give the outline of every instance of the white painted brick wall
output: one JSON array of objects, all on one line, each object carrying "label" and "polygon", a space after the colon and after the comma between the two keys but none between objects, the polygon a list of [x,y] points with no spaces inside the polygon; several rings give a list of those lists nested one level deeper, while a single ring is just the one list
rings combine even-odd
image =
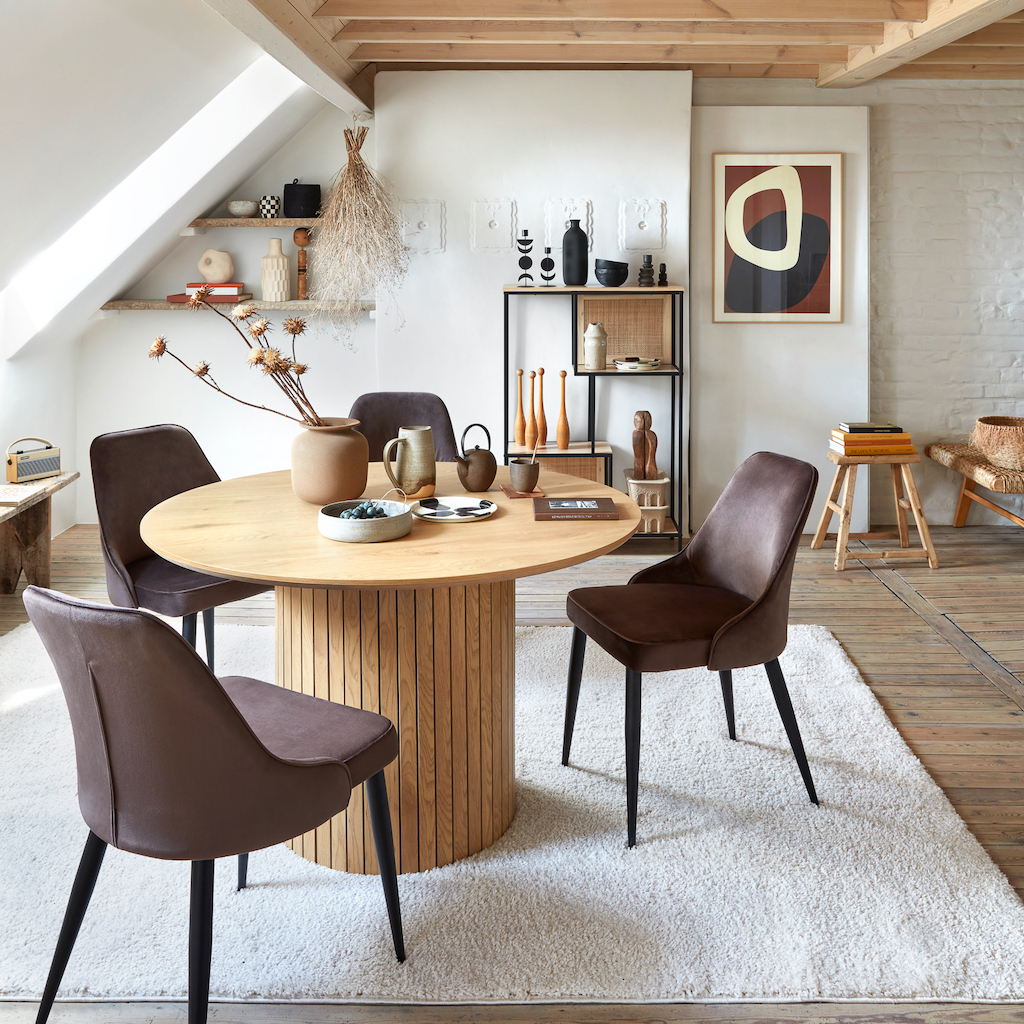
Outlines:
[{"label": "white painted brick wall", "polygon": [[[872,418],[894,420],[912,433],[919,448],[935,440],[965,440],[980,415],[1024,416],[1024,82],[877,82],[850,90],[817,90],[810,82],[698,80],[694,81],[694,105],[869,105],[871,112],[872,277]],[[950,524],[956,502],[959,477],[926,459],[914,471],[930,523]],[[871,516],[875,524],[894,522],[887,469],[873,477]],[[1006,520],[975,505],[969,521],[1006,524]],[[1024,496],[1007,496],[999,502],[1024,516]]]}]

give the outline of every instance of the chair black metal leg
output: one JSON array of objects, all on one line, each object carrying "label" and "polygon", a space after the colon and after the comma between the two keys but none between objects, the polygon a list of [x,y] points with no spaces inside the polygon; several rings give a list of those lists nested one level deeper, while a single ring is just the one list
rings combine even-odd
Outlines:
[{"label": "chair black metal leg", "polygon": [[215,671],[214,666],[214,651],[215,647],[214,640],[215,612],[215,608],[209,608],[202,611],[205,637],[206,660],[211,672]]},{"label": "chair black metal leg", "polygon": [[811,802],[817,805],[818,800],[787,687],[778,659],[772,659],[765,667],[776,703]]},{"label": "chair black metal leg", "polygon": [[196,647],[197,631],[197,613],[193,613],[182,617],[182,637],[194,648]]},{"label": "chair black metal leg", "polygon": [[374,841],[396,956],[399,962],[404,962],[406,958],[402,926],[392,828],[384,772],[380,771],[367,780],[365,785]]},{"label": "chair black metal leg", "polygon": [[214,860],[192,861],[192,871],[189,930],[189,965],[188,1024],[206,1024],[208,1008],[212,949]]},{"label": "chair black metal leg", "polygon": [[723,670],[719,672],[727,722],[728,732],[730,740],[736,740],[735,715],[734,708],[732,670]]},{"label": "chair black metal leg", "polygon": [[108,845],[90,830],[72,888],[51,966],[47,979],[36,1019],[36,1024],[45,1024],[68,962],[93,892],[107,846]]},{"label": "chair black metal leg", "polygon": [[641,693],[642,673],[627,669],[626,674],[625,740],[626,750],[627,817],[628,835],[628,845],[631,849],[636,843],[636,828],[638,797],[639,760],[641,724]]},{"label": "chair black metal leg", "polygon": [[247,880],[247,873],[249,854],[239,854],[238,859],[237,892],[246,888]]},{"label": "chair black metal leg", "polygon": [[582,675],[587,635],[581,628],[574,627],[569,665],[562,758],[562,765],[568,765]]}]

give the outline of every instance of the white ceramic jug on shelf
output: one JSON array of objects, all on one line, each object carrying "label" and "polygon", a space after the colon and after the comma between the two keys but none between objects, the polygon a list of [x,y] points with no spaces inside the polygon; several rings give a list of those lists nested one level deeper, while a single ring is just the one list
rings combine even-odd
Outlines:
[{"label": "white ceramic jug on shelf", "polygon": [[605,371],[607,362],[607,335],[602,323],[590,323],[584,335],[584,368],[589,371]]},{"label": "white ceramic jug on shelf", "polygon": [[269,253],[262,258],[262,300],[269,302],[285,302],[290,300],[290,259],[282,250],[282,242],[280,238],[271,238]]}]

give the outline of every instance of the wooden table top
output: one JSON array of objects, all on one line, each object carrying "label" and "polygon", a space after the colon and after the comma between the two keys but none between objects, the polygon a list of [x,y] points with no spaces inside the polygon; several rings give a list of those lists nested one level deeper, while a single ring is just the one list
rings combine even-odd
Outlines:
[{"label": "wooden table top", "polygon": [[[534,521],[531,499],[508,499],[497,485],[509,481],[508,468],[499,467],[497,477],[486,497],[499,507],[487,520],[457,523],[413,521],[411,533],[395,541],[370,544],[339,543],[322,537],[317,528],[318,507],[302,501],[293,494],[288,470],[222,481],[176,495],[152,509],[141,521],[141,537],[152,550],[170,561],[214,576],[291,586],[388,588],[508,580],[574,565],[617,548],[634,533],[640,522],[639,508],[625,493],[590,481],[541,468],[539,488],[549,497],[613,497],[620,514],[620,520]],[[454,463],[437,463],[437,496],[464,494]],[[365,497],[382,497],[390,486],[380,463],[371,463]]]}]

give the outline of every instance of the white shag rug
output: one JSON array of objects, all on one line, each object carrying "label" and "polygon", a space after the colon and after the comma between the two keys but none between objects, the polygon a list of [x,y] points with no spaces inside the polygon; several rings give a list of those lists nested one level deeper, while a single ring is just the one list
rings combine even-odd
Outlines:
[{"label": "white shag rug", "polygon": [[[340,874],[311,864],[281,846],[250,857],[250,889],[235,893],[233,859],[217,864],[211,997],[215,1000],[430,1002],[914,1000],[1016,1000],[1024,998],[1024,906],[899,736],[831,634],[821,626],[794,626],[782,661],[822,805],[810,806],[761,668],[734,673],[739,742],[728,741],[717,675],[701,670],[644,677],[638,847],[625,848],[623,671],[590,642],[570,768],[559,765],[570,629],[557,627],[517,629],[517,818],[499,843],[464,862],[399,878],[408,960],[395,962],[378,878]],[[0,638],[0,922],[0,998],[33,1000],[41,991],[86,832],[77,807],[71,729],[56,677],[31,625]],[[186,993],[189,864],[155,861],[109,849],[59,999],[183,999]],[[223,626],[217,631],[220,671],[273,678],[273,629]]]}]

